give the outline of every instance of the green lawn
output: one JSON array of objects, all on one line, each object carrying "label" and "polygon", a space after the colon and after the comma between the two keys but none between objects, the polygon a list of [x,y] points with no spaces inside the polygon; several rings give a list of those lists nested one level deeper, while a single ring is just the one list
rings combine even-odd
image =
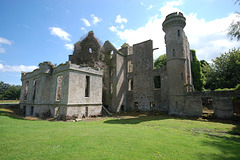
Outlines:
[{"label": "green lawn", "polygon": [[239,125],[235,125],[216,122],[208,122],[176,118],[162,115],[156,116],[147,116],[143,115],[135,116],[122,116],[119,118],[106,118],[98,120],[75,122],[63,122],[37,121],[32,121],[14,117],[8,114],[9,110],[0,107],[0,159],[32,159],[72,159],[82,160],[93,159],[110,159],[114,160],[119,159],[125,160],[126,159],[135,160],[144,159],[192,159],[240,159],[240,129]]},{"label": "green lawn", "polygon": [[0,104],[3,103],[8,103],[6,104],[13,103],[19,103],[21,101],[17,100],[0,100]]}]

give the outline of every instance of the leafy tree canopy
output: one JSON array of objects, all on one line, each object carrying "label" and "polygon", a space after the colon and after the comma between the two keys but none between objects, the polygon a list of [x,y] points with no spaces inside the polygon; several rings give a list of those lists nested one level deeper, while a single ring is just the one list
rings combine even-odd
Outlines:
[{"label": "leafy tree canopy", "polygon": [[154,69],[160,68],[166,66],[166,60],[167,62],[166,58],[166,54],[162,55],[161,55],[155,60],[154,65]]},{"label": "leafy tree canopy", "polygon": [[21,86],[19,85],[11,85],[7,83],[5,83],[2,81],[0,81],[0,99],[3,100],[15,100],[20,98]]},{"label": "leafy tree canopy", "polygon": [[209,65],[210,66],[205,65],[204,68],[204,69],[206,72],[205,77],[206,75],[206,88],[213,90],[220,88],[232,88],[236,87],[237,84],[240,84],[240,50],[235,48],[231,50],[230,51],[220,55],[220,57],[215,57],[217,58],[213,60],[213,64]]}]

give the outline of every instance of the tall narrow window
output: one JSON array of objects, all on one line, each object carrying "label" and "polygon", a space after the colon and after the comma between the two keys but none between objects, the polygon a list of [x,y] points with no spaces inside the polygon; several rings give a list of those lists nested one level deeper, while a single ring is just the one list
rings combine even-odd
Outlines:
[{"label": "tall narrow window", "polygon": [[113,57],[114,50],[113,52],[113,49],[110,53],[110,59],[114,58]]},{"label": "tall narrow window", "polygon": [[86,76],[85,89],[85,97],[89,97],[90,85],[90,76]]},{"label": "tall narrow window", "polygon": [[155,76],[154,79],[154,83],[155,89],[157,89],[161,88],[161,80],[160,76]]},{"label": "tall narrow window", "polygon": [[26,81],[26,83],[24,95],[24,100],[27,100],[28,89],[29,85],[29,81]]},{"label": "tall narrow window", "polygon": [[180,30],[178,30],[178,37],[180,37]]},{"label": "tall narrow window", "polygon": [[33,102],[35,101],[36,91],[37,79],[34,79],[33,88],[33,100],[32,98]]},{"label": "tall narrow window", "polygon": [[92,53],[92,49],[90,47],[89,49],[89,53]]},{"label": "tall narrow window", "polygon": [[33,115],[34,111],[34,106],[31,106],[30,111],[30,115],[34,116]]},{"label": "tall narrow window", "polygon": [[176,57],[175,49],[172,49],[172,56],[175,57]]},{"label": "tall narrow window", "polygon": [[133,81],[134,80],[130,79],[128,81],[128,91],[132,91],[133,89]]},{"label": "tall narrow window", "polygon": [[110,94],[113,94],[113,83],[110,83]]},{"label": "tall narrow window", "polygon": [[61,75],[57,77],[57,85],[56,96],[56,100],[59,101],[61,100],[62,84],[62,82],[63,76]]},{"label": "tall narrow window", "polygon": [[128,73],[134,72],[133,71],[133,65],[132,60],[130,60],[127,62],[128,64],[127,63],[128,67]]},{"label": "tall narrow window", "polygon": [[184,76],[182,72],[181,74],[181,80],[183,81],[184,80]]}]

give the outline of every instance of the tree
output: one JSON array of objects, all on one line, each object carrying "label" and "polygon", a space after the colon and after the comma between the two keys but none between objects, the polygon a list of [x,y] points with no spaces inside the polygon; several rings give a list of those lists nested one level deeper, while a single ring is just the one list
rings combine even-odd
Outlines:
[{"label": "tree", "polygon": [[220,55],[220,57],[216,57],[215,61],[214,59],[212,65],[208,66],[205,67],[206,73],[206,79],[207,85],[209,89],[214,90],[219,88],[223,89],[224,88],[233,88],[238,84],[240,83],[240,50],[234,48],[228,52]]},{"label": "tree", "polygon": [[166,54],[162,55],[161,55],[155,60],[154,65],[154,69],[160,68],[166,66],[166,62],[167,62],[166,58]]},{"label": "tree", "polygon": [[5,100],[15,100],[20,98],[21,86],[19,85],[11,85],[7,83],[4,83],[2,80],[0,83],[0,99]]},{"label": "tree", "polygon": [[194,87],[197,91],[202,91],[204,90],[204,86],[205,82],[204,79],[204,75],[203,75],[201,66],[200,62],[197,58],[196,56],[196,52],[195,50],[191,50],[193,58],[192,62],[191,63],[191,67],[193,79],[193,83]]},{"label": "tree", "polygon": [[[238,22],[232,22],[229,27],[228,31],[228,35],[231,39],[236,38],[238,42],[240,39],[240,21],[236,21]],[[240,5],[240,0],[236,0],[235,3],[236,4]],[[238,15],[236,16],[240,16],[240,14],[238,11],[237,13]]]},{"label": "tree", "polygon": [[240,21],[236,21],[238,22],[232,22],[228,30],[228,35],[231,39],[236,38],[238,42],[240,39]]}]

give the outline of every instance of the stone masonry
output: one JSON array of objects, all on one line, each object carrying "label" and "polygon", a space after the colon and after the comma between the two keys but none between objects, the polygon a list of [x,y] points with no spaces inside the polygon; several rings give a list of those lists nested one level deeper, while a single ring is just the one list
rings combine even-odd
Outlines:
[{"label": "stone masonry", "polygon": [[22,86],[20,102],[20,106],[24,111],[27,116],[37,116],[44,117],[47,113],[52,117],[72,116],[77,117],[83,117],[101,115],[103,107],[112,112],[139,111],[165,111],[172,115],[185,116],[201,116],[203,108],[202,105],[202,98],[211,97],[214,105],[214,114],[219,118],[230,118],[233,116],[232,97],[240,97],[239,91],[233,92],[210,92],[193,92],[194,90],[191,67],[192,55],[190,51],[189,43],[184,31],[186,24],[186,20],[182,13],[176,12],[168,15],[162,25],[165,33],[165,39],[167,59],[167,66],[157,69],[153,69],[153,53],[155,49],[152,40],[148,40],[131,46],[126,43],[122,45],[120,49],[117,49],[107,40],[102,47],[95,37],[93,31],[90,31],[84,39],[75,43],[73,54],[69,56],[69,61],[58,66],[54,66],[49,62],[40,63],[39,68],[29,73],[22,73]]}]

